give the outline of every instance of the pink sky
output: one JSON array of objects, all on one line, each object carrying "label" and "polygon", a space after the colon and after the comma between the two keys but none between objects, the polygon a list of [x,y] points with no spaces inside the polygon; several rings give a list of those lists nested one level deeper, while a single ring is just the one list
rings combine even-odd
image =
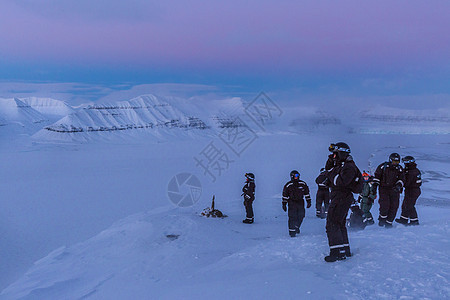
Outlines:
[{"label": "pink sky", "polygon": [[0,4],[0,56],[3,63],[25,63],[38,61],[42,64],[54,64],[70,62],[75,65],[109,66],[133,68],[167,68],[183,70],[198,68],[220,73],[235,70],[246,72],[274,72],[278,74],[292,74],[308,72],[340,74],[374,72],[382,73],[413,72],[449,73],[450,63],[450,1],[421,1],[417,0],[389,1],[384,0],[370,1],[324,1],[320,0],[300,1],[287,0],[273,1],[260,0],[240,1],[194,1],[94,0],[3,0]]}]

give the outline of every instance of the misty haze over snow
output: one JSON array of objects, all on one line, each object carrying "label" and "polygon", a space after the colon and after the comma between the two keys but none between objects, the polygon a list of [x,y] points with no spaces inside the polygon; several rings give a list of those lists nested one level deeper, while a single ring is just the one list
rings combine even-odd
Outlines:
[{"label": "misty haze over snow", "polygon": [[[74,105],[58,99],[32,97],[0,98],[0,151],[3,157],[1,188],[3,196],[0,247],[2,251],[1,299],[87,299],[186,298],[243,298],[250,290],[254,298],[328,298],[374,299],[421,298],[440,299],[449,297],[448,278],[450,267],[448,254],[449,240],[449,151],[450,115],[447,107],[423,109],[398,108],[384,104],[357,107],[344,111],[316,103],[276,101],[263,93],[251,97],[215,96],[210,95],[186,98],[173,95],[143,94],[132,98]],[[348,142],[359,168],[372,172],[392,152],[415,156],[423,175],[424,185],[417,205],[421,225],[417,228],[397,226],[389,232],[375,225],[358,232],[349,232],[354,257],[331,266],[322,261],[328,250],[324,220],[315,218],[313,210],[308,209],[298,238],[290,239],[287,234],[287,217],[281,209],[281,189],[292,169],[298,169],[310,187],[314,201],[316,188],[314,180],[326,159],[328,143],[342,140]],[[188,172],[201,181],[201,198],[186,207],[173,205],[168,196],[168,184],[175,175]],[[249,227],[241,222],[244,212],[240,195],[244,173],[249,171],[256,174],[255,223]],[[201,166],[199,160],[214,145],[222,154],[225,169],[208,174]],[[225,219],[207,219],[200,216],[201,210],[209,205],[213,194],[216,198],[216,206],[229,216]],[[270,118],[261,123],[253,108],[263,98],[272,106]],[[229,135],[234,132],[244,133],[247,137],[234,144]],[[371,212],[377,217],[377,202]]]}]

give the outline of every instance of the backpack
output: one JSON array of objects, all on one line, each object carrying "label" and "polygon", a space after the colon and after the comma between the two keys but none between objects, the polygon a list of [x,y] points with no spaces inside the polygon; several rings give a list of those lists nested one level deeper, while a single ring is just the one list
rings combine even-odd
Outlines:
[{"label": "backpack", "polygon": [[355,165],[357,172],[357,173],[350,187],[352,193],[359,194],[362,192],[363,188],[364,181],[362,175],[362,174],[357,166]]}]

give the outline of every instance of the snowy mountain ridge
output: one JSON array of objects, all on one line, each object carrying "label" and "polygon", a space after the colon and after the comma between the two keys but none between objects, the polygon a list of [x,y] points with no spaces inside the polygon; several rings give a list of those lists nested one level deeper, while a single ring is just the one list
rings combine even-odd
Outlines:
[{"label": "snowy mountain ridge", "polygon": [[62,117],[75,112],[75,109],[63,101],[50,98],[30,97],[25,98],[21,98],[20,100],[27,104],[34,109],[42,114],[47,116]]},{"label": "snowy mountain ridge", "polygon": [[6,98],[0,98],[0,136],[5,135],[32,134],[50,122],[49,118],[33,108],[28,104],[20,99],[14,98],[4,99]]},{"label": "snowy mountain ridge", "polygon": [[[171,137],[181,137],[211,134],[211,129],[223,128],[229,126],[237,126],[233,120],[233,116],[216,116],[225,114],[223,110],[219,109],[204,111],[194,103],[187,103],[187,100],[157,96],[149,94],[140,96],[127,101],[122,101],[115,103],[106,103],[93,105],[80,109],[76,112],[64,117],[55,123],[44,128],[32,137],[37,140],[84,141],[100,138],[105,140],[117,137],[130,137],[135,138],[140,135],[152,137],[157,140],[164,140]],[[239,107],[239,99],[234,99],[226,105],[228,109],[236,105]]]},{"label": "snowy mountain ridge", "polygon": [[0,98],[0,117],[6,122],[9,120],[14,122],[35,123],[40,123],[46,120],[45,116],[40,113],[33,108],[25,102],[17,98],[4,99]]},{"label": "snowy mountain ridge", "polygon": [[371,109],[367,109],[360,112],[360,118],[378,121],[399,122],[433,122],[450,123],[450,109],[441,108],[436,110],[417,110],[403,109],[380,106],[377,106]]},{"label": "snowy mountain ridge", "polygon": [[[242,124],[233,124],[238,117],[246,123],[251,121],[245,113],[247,105],[241,98],[232,98],[208,101],[159,96],[151,94],[147,94],[125,101],[110,103],[102,103],[75,108],[62,101],[48,98],[29,97],[25,98],[0,99],[0,123],[3,135],[9,132],[32,134],[35,141],[55,141],[84,142],[99,139],[105,141],[118,138],[138,139],[144,137],[150,137],[155,140],[165,140],[172,137],[189,137],[210,135],[222,128],[233,126],[242,126]],[[300,105],[293,108],[283,108],[284,113],[280,118],[271,120],[266,125],[266,130],[276,132],[284,131],[303,134],[320,131],[343,131],[351,133],[380,134],[450,134],[450,110],[443,108],[436,110],[412,110],[377,106],[359,111],[349,118],[314,107],[304,107]],[[10,130],[13,126],[16,130]]]}]

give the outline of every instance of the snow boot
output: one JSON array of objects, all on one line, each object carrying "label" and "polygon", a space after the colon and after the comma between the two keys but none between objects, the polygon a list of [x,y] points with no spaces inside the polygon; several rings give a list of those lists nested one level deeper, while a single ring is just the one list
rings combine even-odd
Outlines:
[{"label": "snow boot", "polygon": [[392,222],[388,221],[386,221],[385,226],[385,228],[393,228]]},{"label": "snow boot", "polygon": [[334,262],[338,260],[346,260],[345,251],[343,247],[342,248],[338,248],[330,249],[330,255],[327,256],[323,259],[327,262]]},{"label": "snow boot", "polygon": [[251,224],[255,221],[254,220],[253,218],[247,218],[242,221],[242,222],[246,224]]},{"label": "snow boot", "polygon": [[290,237],[295,237],[296,235],[296,230],[289,230],[289,233]]},{"label": "snow boot", "polygon": [[378,226],[383,227],[387,224],[386,221],[387,220],[383,218],[379,218],[379,221]]},{"label": "snow boot", "polygon": [[348,246],[344,246],[345,254],[346,257],[351,257],[352,255],[351,250],[350,252],[350,247]]},{"label": "snow boot", "polygon": [[396,222],[402,224],[406,226],[407,224],[408,226],[408,219],[403,217],[402,215],[400,218],[395,219]]},{"label": "snow boot", "polygon": [[375,222],[374,221],[372,217],[366,219],[365,218],[364,223],[367,225],[365,226],[374,225]]},{"label": "snow boot", "polygon": [[321,210],[316,210],[316,217],[321,218],[322,218],[322,214]]},{"label": "snow boot", "polygon": [[411,222],[407,225],[413,226],[415,226],[419,225],[419,221],[417,220],[412,220],[414,221],[409,221]]},{"label": "snow boot", "polygon": [[298,228],[297,227],[295,233],[298,234],[300,234],[300,229]]}]

